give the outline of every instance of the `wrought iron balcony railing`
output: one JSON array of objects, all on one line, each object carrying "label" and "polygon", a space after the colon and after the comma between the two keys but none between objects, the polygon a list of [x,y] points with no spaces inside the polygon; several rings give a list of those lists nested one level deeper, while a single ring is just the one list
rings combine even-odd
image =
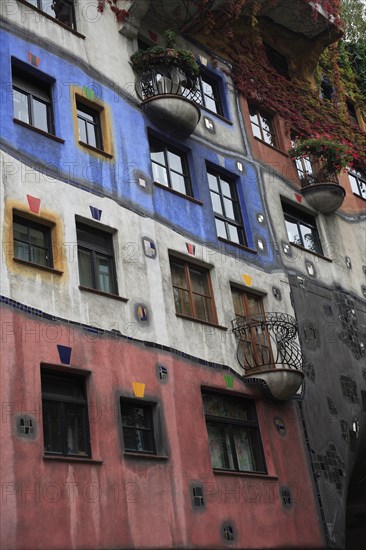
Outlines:
[{"label": "wrought iron balcony railing", "polygon": [[143,101],[155,97],[166,95],[173,95],[183,97],[197,103],[201,103],[201,93],[196,81],[191,81],[181,69],[177,67],[164,65],[164,58],[162,58],[161,65],[156,65],[151,67],[147,70],[137,76],[135,86],[138,97]]},{"label": "wrought iron balcony railing", "polygon": [[283,313],[271,312],[273,313],[257,314],[244,317],[238,317],[232,321],[232,329],[235,336],[238,341],[238,360],[242,367],[247,371],[260,371],[274,369],[278,366],[288,369],[302,370],[302,355],[300,347],[296,339],[298,332],[296,320],[290,315]]}]

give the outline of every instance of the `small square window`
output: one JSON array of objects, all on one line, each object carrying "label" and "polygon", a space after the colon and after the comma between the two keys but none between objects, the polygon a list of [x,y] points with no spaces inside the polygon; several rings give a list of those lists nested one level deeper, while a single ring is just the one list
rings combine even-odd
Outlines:
[{"label": "small square window", "polygon": [[248,472],[266,473],[266,469],[264,459],[259,429],[254,403],[247,399],[229,395],[207,392],[203,392],[203,400],[212,464],[214,469]]},{"label": "small square window", "polygon": [[113,249],[112,234],[78,222],[76,226],[77,230],[78,254],[79,272],[80,286],[90,288],[103,292],[113,294],[118,294],[115,267],[114,253]]},{"label": "small square window", "polygon": [[175,258],[171,258],[170,262],[176,312],[177,314],[216,324],[217,320],[212,289],[211,282],[208,270],[199,266]]},{"label": "small square window", "polygon": [[240,207],[235,180],[223,175],[215,170],[208,169],[208,180],[212,205],[215,215],[216,230],[218,237],[239,244],[246,245],[246,241]]},{"label": "small square window", "polygon": [[366,199],[366,175],[361,172],[355,171],[350,171],[349,170],[348,175],[353,193],[365,199]]},{"label": "small square window", "polygon": [[88,106],[77,100],[76,102],[77,114],[78,129],[79,141],[83,144],[88,145],[97,149],[103,150],[102,130],[101,129],[100,111]]},{"label": "small square window", "polygon": [[138,401],[132,401],[121,398],[121,408],[122,426],[124,446],[124,450],[128,452],[136,452],[153,454],[157,454],[156,449],[156,439],[154,423],[154,412],[155,404]]},{"label": "small square window", "polygon": [[41,224],[29,219],[13,214],[13,229],[14,257],[17,259],[52,268],[53,266],[51,238],[51,227]]},{"label": "small square window", "polygon": [[192,187],[189,171],[187,157],[185,153],[154,138],[150,137],[149,141],[150,145],[150,155],[154,181],[178,192],[189,196],[193,196]]},{"label": "small square window", "polygon": [[52,88],[50,81],[27,70],[13,63],[12,70],[13,96],[13,100],[14,118],[19,121],[50,134],[54,134],[54,130],[51,87]]},{"label": "small square window", "polygon": [[223,108],[219,88],[219,84],[218,80],[206,73],[205,73],[199,77],[198,82],[199,92],[198,99],[196,99],[197,102],[209,110],[219,115],[223,116]]},{"label": "small square window", "polygon": [[74,0],[26,0],[26,2],[36,7],[43,12],[52,17],[58,21],[71,28],[75,30],[76,28],[75,21],[74,4]]},{"label": "small square window", "polygon": [[315,218],[312,216],[284,202],[282,205],[284,213],[285,221],[289,242],[300,246],[312,252],[323,255],[323,253],[317,228]]},{"label": "small square window", "polygon": [[260,109],[254,105],[249,105],[249,112],[251,124],[253,135],[262,141],[274,147],[277,147],[277,140],[273,118],[271,115]]},{"label": "small square window", "polygon": [[87,405],[85,378],[80,375],[42,370],[41,375],[43,420],[44,442],[44,449],[46,454],[66,456],[91,457],[90,446],[90,440]]}]

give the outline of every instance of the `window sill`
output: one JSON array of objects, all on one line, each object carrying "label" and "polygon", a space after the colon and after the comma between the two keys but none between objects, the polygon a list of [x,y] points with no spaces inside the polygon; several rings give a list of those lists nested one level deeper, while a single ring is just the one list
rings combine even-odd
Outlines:
[{"label": "window sill", "polygon": [[13,261],[20,264],[34,268],[52,273],[59,276],[62,276],[64,272],[51,267],[50,267],[35,263],[24,260],[14,257],[13,256]]},{"label": "window sill", "polygon": [[47,460],[53,461],[70,462],[79,463],[90,464],[99,465],[103,464],[103,460],[99,459],[92,459],[87,457],[77,458],[79,457],[49,455],[45,454],[44,456],[43,454],[43,460],[49,461]]},{"label": "window sill", "polygon": [[141,452],[135,452],[125,451],[123,455],[127,458],[134,458],[132,459],[138,458],[150,460],[167,461],[169,457],[165,455],[159,455]]},{"label": "window sill", "polygon": [[269,475],[264,473],[250,472],[246,472],[230,470],[226,470],[216,469],[214,467],[213,472],[216,475],[223,475],[238,476],[243,477],[258,478],[266,480],[279,480],[278,476]]},{"label": "window sill", "polygon": [[77,36],[85,40],[85,36],[70,27],[53,17],[41,10],[35,6],[29,3],[25,0],[18,0],[18,2],[26,6],[31,8],[36,12],[42,15],[47,19],[57,24],[68,31]]},{"label": "window sill", "polygon": [[24,122],[18,119],[14,118],[13,119],[14,123],[34,131],[35,132],[39,134],[49,138],[59,143],[65,143],[65,140],[62,139],[50,133]]},{"label": "window sill", "polygon": [[226,243],[241,249],[244,250],[253,254],[257,254],[258,253],[257,250],[253,249],[239,243],[236,243],[232,241],[230,241],[221,237],[217,237],[220,242]]},{"label": "window sill", "polygon": [[113,299],[124,302],[127,302],[129,299],[122,297],[118,295],[101,291],[93,288],[85,287],[81,285],[79,285],[79,289],[82,291],[88,292]]},{"label": "window sill", "polygon": [[326,257],[321,254],[311,251],[299,245],[290,242],[289,244],[293,247],[303,251],[317,257],[322,259],[330,263],[334,262],[333,261],[332,259]]},{"label": "window sill", "polygon": [[288,159],[290,159],[289,155],[285,152],[277,147],[269,144],[261,139],[255,136],[253,136],[254,140],[255,140],[269,148],[279,153]]},{"label": "window sill", "polygon": [[353,192],[352,194],[356,197],[364,201],[366,201],[366,198],[363,197],[357,193]]},{"label": "window sill", "polygon": [[199,205],[203,205],[203,202],[188,195],[182,193],[162,184],[154,181],[154,185],[158,187],[166,190],[172,193],[190,201]]},{"label": "window sill", "polygon": [[184,314],[176,313],[176,315],[179,319],[180,318],[195,322],[209,326],[211,326],[221,330],[227,331],[228,329],[229,328],[220,325],[196,318],[185,315]]},{"label": "window sill", "polygon": [[103,156],[107,158],[112,159],[113,157],[114,156],[105,151],[98,148],[92,146],[82,141],[79,141],[79,144],[89,150],[93,152]]},{"label": "window sill", "polygon": [[216,117],[230,125],[233,126],[233,122],[232,122],[224,116],[213,111],[209,109],[203,105],[198,104],[200,108],[201,109],[205,112],[211,115]]}]

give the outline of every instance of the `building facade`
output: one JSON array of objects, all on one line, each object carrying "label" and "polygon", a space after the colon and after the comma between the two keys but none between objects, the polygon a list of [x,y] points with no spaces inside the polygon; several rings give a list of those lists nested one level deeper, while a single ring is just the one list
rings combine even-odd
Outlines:
[{"label": "building facade", "polygon": [[[197,2],[140,0],[117,3],[122,12],[97,11],[97,3],[86,0],[14,0],[2,4],[1,244],[2,416],[2,546],[4,550],[146,548],[345,548],[346,538],[356,547],[365,514],[363,503],[366,410],[365,327],[365,176],[359,168],[340,175],[339,183],[319,183],[306,158],[296,163],[290,159],[291,128],[285,118],[261,101],[245,94],[235,78],[227,42],[208,32],[204,17],[220,16],[224,2],[210,2],[211,12]],[[280,74],[287,59],[290,82],[296,75],[300,52],[307,52],[304,77],[313,88],[312,63],[322,50],[339,37],[339,29],[319,6],[317,19],[306,2],[297,2],[293,12],[280,1],[258,13],[257,31],[267,45],[268,63]],[[235,22],[236,32],[250,33],[251,11],[245,11]],[[166,53],[163,31],[174,26],[182,32]],[[360,135],[365,127],[360,104],[353,107]],[[308,190],[301,185],[303,174],[315,176]],[[193,66],[187,48],[200,68],[198,77],[189,73]],[[152,62],[148,47],[156,46]],[[140,47],[140,57],[130,59]]]}]

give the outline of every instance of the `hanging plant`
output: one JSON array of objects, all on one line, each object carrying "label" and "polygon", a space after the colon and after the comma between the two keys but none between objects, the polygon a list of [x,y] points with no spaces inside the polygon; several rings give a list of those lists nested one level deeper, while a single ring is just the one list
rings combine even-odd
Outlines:
[{"label": "hanging plant", "polygon": [[128,16],[128,11],[124,9],[119,8],[117,5],[118,0],[98,0],[97,11],[100,13],[104,13],[105,7],[108,6],[114,14],[116,18],[116,20],[120,23],[124,23]]}]

